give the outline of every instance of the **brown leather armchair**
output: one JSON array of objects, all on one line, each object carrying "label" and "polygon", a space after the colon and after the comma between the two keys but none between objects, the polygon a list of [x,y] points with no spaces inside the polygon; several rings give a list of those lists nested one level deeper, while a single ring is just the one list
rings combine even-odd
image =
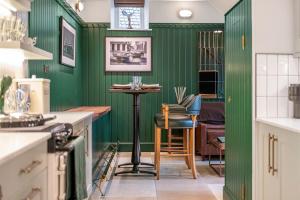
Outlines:
[{"label": "brown leather armchair", "polygon": [[202,106],[200,115],[198,118],[199,125],[196,129],[196,142],[195,146],[196,150],[196,153],[201,155],[203,160],[207,159],[209,152],[213,155],[219,155],[219,154],[215,149],[210,147],[209,142],[212,138],[214,138],[225,135],[225,124],[224,107],[224,103],[222,102],[216,102],[212,103],[202,103]]}]

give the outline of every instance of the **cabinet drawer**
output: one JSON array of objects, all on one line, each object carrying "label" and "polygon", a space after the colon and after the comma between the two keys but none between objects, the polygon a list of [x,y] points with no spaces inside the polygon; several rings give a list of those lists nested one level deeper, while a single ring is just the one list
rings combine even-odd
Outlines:
[{"label": "cabinet drawer", "polygon": [[16,188],[22,188],[32,179],[36,176],[47,167],[47,142],[46,142],[29,150],[15,158],[11,161],[5,164],[0,167],[0,182],[1,190],[3,195],[3,199],[15,193]]},{"label": "cabinet drawer", "polygon": [[47,168],[46,168],[36,176],[30,180],[26,183],[22,184],[24,185],[20,187],[20,189],[15,192],[7,199],[10,200],[28,200],[26,199],[35,200],[47,200]]}]

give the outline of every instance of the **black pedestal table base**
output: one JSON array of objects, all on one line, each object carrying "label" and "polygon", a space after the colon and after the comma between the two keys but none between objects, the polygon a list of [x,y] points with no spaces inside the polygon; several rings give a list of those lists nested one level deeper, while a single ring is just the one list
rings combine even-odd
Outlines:
[{"label": "black pedestal table base", "polygon": [[134,95],[133,96],[133,145],[132,149],[131,162],[129,163],[120,164],[118,167],[128,166],[132,166],[132,170],[126,170],[119,172],[115,173],[116,177],[117,175],[126,174],[139,174],[137,175],[143,174],[147,174],[156,176],[156,173],[152,171],[148,171],[140,168],[146,168],[144,167],[142,166],[148,166],[147,168],[149,168],[149,166],[153,167],[154,167],[154,165],[150,163],[148,163],[140,162],[141,151],[140,148],[140,94],[145,94],[151,92],[159,92],[159,90],[146,91],[146,90],[137,91],[131,90],[113,90],[113,89],[110,91],[115,92],[121,92]]}]

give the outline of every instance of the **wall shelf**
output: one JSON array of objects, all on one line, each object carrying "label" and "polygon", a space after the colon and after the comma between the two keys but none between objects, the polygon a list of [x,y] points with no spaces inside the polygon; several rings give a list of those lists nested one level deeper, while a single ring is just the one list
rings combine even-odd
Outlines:
[{"label": "wall shelf", "polygon": [[3,0],[3,1],[0,5],[2,4],[3,5],[9,9],[15,12],[16,11],[27,11],[27,12],[31,10],[31,0]]},{"label": "wall shelf", "polygon": [[17,52],[21,53],[24,57],[25,60],[52,60],[53,58],[53,54],[44,50],[41,49],[34,46],[29,45],[25,43],[18,41],[11,41],[9,42],[0,42],[0,52],[5,54],[6,53],[13,52]]}]

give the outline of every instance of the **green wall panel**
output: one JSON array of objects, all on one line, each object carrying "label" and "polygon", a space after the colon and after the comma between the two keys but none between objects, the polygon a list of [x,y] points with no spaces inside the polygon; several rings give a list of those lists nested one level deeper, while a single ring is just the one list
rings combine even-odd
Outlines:
[{"label": "green wall panel", "polygon": [[[51,80],[51,110],[54,111],[65,110],[82,104],[82,73],[83,69],[81,48],[82,28],[80,24],[59,4],[54,0],[38,0],[33,2],[30,14],[30,20],[29,35],[32,37],[37,37],[37,46],[48,51],[53,53],[53,61],[29,61],[29,71],[30,75],[35,74],[39,77],[47,78]],[[59,17],[62,16],[76,29],[77,33],[76,42],[77,42],[76,53],[76,67],[74,68],[69,67],[59,64]],[[45,74],[43,66],[49,66],[49,72]]]},{"label": "green wall panel", "polygon": [[[158,83],[163,86],[160,94],[149,94],[141,96],[141,141],[143,150],[151,150],[153,146],[153,127],[153,118],[155,114],[160,111],[160,107],[163,102],[175,103],[176,99],[173,87],[182,85],[187,87],[187,94],[193,93],[197,93],[198,51],[198,32],[204,30],[213,30],[223,28],[223,24],[150,24],[151,31],[114,31],[108,30],[108,24],[85,24],[82,30],[83,64],[84,68],[83,75],[83,104],[88,105],[112,105],[111,120],[112,142],[120,141],[121,146],[121,150],[130,150],[132,138],[132,96],[125,94],[117,94],[108,92],[113,83],[130,83],[132,75],[142,75],[144,83]],[[105,36],[152,36],[152,72],[144,73],[114,72],[105,72]]]},{"label": "green wall panel", "polygon": [[[226,107],[225,113],[226,115],[226,155],[224,198],[225,200],[229,199],[234,200],[252,200],[252,80],[252,38],[251,34],[252,30],[251,21],[251,0],[242,0],[231,10],[226,14],[225,23],[225,85]],[[242,48],[242,35],[245,35],[246,46],[244,50]],[[227,100],[231,97],[231,101]]]}]

